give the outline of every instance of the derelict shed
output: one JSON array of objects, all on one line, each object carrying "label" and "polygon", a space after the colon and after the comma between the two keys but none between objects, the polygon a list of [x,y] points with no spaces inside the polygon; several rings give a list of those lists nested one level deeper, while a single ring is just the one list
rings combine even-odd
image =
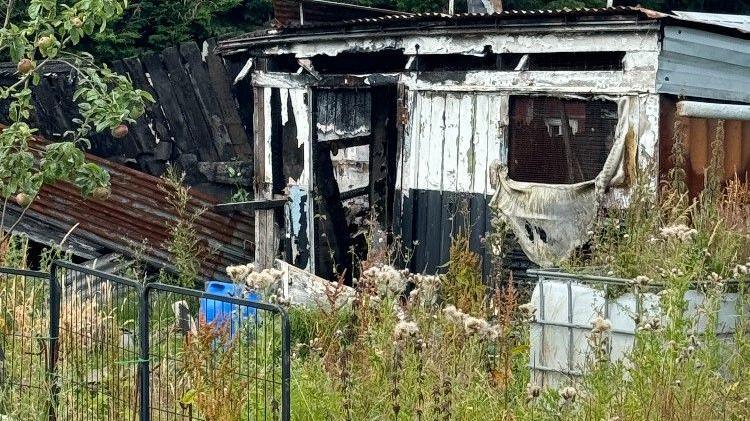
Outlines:
[{"label": "derelict shed", "polygon": [[[655,187],[668,168],[675,119],[695,121],[697,137],[709,139],[719,119],[732,120],[725,135],[727,168],[743,176],[750,167],[750,126],[740,121],[750,100],[750,42],[742,24],[728,24],[701,14],[667,15],[638,7],[454,15],[432,14],[382,16],[382,12],[342,22],[305,22],[304,13],[318,2],[305,0],[274,29],[220,42],[221,53],[247,57],[246,70],[254,88],[253,105],[255,126],[255,184],[258,200],[285,206],[283,210],[260,210],[256,220],[256,260],[266,266],[279,254],[292,263],[324,276],[351,266],[351,252],[362,240],[360,233],[374,226],[404,244],[406,263],[415,271],[436,272],[447,260],[452,235],[465,229],[472,248],[487,255],[490,251],[483,242],[494,209],[504,216],[526,256],[539,265],[553,265],[587,240],[587,233],[599,207],[628,204],[629,190],[638,178]],[[707,143],[685,136],[695,171],[706,171],[692,155],[705,159]],[[682,100],[689,100],[706,112],[691,116]],[[731,116],[723,115],[727,103],[736,108]]]}]

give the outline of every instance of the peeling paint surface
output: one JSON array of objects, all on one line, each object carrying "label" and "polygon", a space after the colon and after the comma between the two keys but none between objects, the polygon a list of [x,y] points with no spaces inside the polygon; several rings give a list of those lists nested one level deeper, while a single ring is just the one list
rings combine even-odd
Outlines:
[{"label": "peeling paint surface", "polygon": [[521,93],[525,92],[534,93],[602,94],[655,93],[655,71],[635,70],[627,72],[619,71],[529,71],[510,72],[488,71],[447,72],[437,75],[442,79],[437,82],[427,79],[435,78],[425,74],[408,73],[403,75],[402,82],[412,90],[437,91],[455,91],[472,92],[476,91]]},{"label": "peeling paint surface", "polygon": [[626,31],[614,33],[569,30],[564,32],[538,30],[530,33],[501,33],[482,34],[420,35],[409,34],[402,36],[382,37],[372,36],[360,38],[317,40],[271,46],[263,49],[263,53],[269,55],[293,54],[299,58],[309,58],[318,55],[334,56],[344,52],[373,52],[388,49],[401,49],[407,55],[426,54],[482,54],[486,45],[497,53],[571,52],[580,51],[658,51],[658,31]]},{"label": "peeling paint surface", "polygon": [[506,148],[505,132],[508,120],[508,95],[498,93],[429,92],[415,92],[407,137],[405,141],[404,167],[401,190],[418,189],[491,194],[495,191],[488,185],[488,169],[491,162],[504,156]]}]

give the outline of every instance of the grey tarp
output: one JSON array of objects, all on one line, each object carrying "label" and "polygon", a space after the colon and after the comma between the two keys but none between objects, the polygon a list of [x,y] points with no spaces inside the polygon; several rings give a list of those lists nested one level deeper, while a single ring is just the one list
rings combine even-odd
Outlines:
[{"label": "grey tarp", "polygon": [[573,251],[588,239],[587,233],[595,219],[598,208],[604,193],[609,186],[622,182],[624,175],[623,160],[628,129],[628,120],[632,99],[628,97],[617,98],[618,106],[618,118],[613,145],[600,173],[592,180],[575,184],[558,185],[515,181],[508,177],[507,167],[494,164],[492,177],[496,192],[490,203],[491,207],[500,213],[518,239],[522,249],[531,260],[543,267],[555,266],[570,256]]}]

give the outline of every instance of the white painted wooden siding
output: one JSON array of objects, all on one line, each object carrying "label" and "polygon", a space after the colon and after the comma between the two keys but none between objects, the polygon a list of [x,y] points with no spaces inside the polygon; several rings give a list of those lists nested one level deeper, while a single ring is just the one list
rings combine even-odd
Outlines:
[{"label": "white painted wooden siding", "polygon": [[506,134],[508,119],[508,95],[499,93],[447,92],[424,92],[412,92],[410,119],[405,138],[401,179],[403,190],[419,189],[488,194],[495,193],[489,184],[489,167],[494,159],[504,159],[507,155]]}]

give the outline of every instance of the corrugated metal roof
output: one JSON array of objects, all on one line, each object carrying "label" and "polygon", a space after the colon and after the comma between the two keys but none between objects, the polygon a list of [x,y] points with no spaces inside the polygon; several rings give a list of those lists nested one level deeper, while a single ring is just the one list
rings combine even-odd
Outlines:
[{"label": "corrugated metal roof", "polygon": [[295,23],[270,29],[263,34],[255,33],[242,35],[219,42],[218,51],[224,54],[232,54],[241,52],[259,42],[283,41],[286,36],[313,36],[317,34],[346,33],[354,30],[376,32],[395,29],[414,30],[441,27],[459,27],[500,26],[508,24],[533,26],[542,23],[582,23],[613,22],[629,20],[660,21],[674,25],[688,26],[745,38],[750,34],[750,16],[726,15],[686,12],[664,13],[640,7],[626,6],[615,7],[544,10],[507,10],[497,13],[486,14],[472,13],[462,13],[451,15],[443,13],[426,13],[406,14],[398,11],[388,15],[348,19],[344,16],[322,22],[307,23],[303,25]]},{"label": "corrugated metal roof", "polygon": [[338,32],[345,33],[353,29],[376,32],[391,28],[418,30],[422,28],[444,25],[454,27],[465,27],[494,25],[498,26],[509,23],[516,23],[532,25],[544,22],[570,23],[579,22],[598,22],[632,20],[655,20],[669,16],[646,8],[626,6],[616,6],[617,7],[544,10],[506,10],[501,12],[488,14],[474,13],[462,13],[451,15],[443,13],[425,13],[407,14],[399,12],[389,15],[351,19],[341,19],[301,25],[297,23],[267,30],[265,35],[261,35],[256,32],[227,39],[219,42],[218,51],[224,54],[232,54],[242,51],[259,40],[282,39],[288,35],[312,35],[324,32]]},{"label": "corrugated metal roof", "polygon": [[[148,263],[161,267],[173,268],[173,257],[166,248],[170,228],[177,219],[176,213],[165,200],[161,179],[111,162],[87,153],[87,159],[99,165],[109,172],[111,179],[111,196],[107,200],[85,199],[78,193],[78,189],[69,183],[59,183],[44,187],[27,212],[27,217],[36,221],[20,225],[19,229],[43,229],[50,232],[29,232],[31,238],[59,238],[78,222],[78,225],[67,242],[90,252],[88,256],[112,251],[131,257],[139,257]],[[213,198],[191,189],[190,212],[207,208],[195,221],[195,228],[201,245],[209,251],[202,259],[202,274],[207,277],[225,278],[224,270],[226,266],[251,261],[254,250],[254,224],[252,215],[245,213],[222,215],[210,210],[216,202]],[[32,144],[32,150],[41,150],[47,142],[37,138]],[[142,256],[136,256],[139,245],[145,242],[146,246]]]},{"label": "corrugated metal roof", "polygon": [[746,15],[721,14],[681,11],[673,11],[672,13],[680,19],[693,22],[703,23],[737,29],[746,32],[750,32],[750,16]]}]

